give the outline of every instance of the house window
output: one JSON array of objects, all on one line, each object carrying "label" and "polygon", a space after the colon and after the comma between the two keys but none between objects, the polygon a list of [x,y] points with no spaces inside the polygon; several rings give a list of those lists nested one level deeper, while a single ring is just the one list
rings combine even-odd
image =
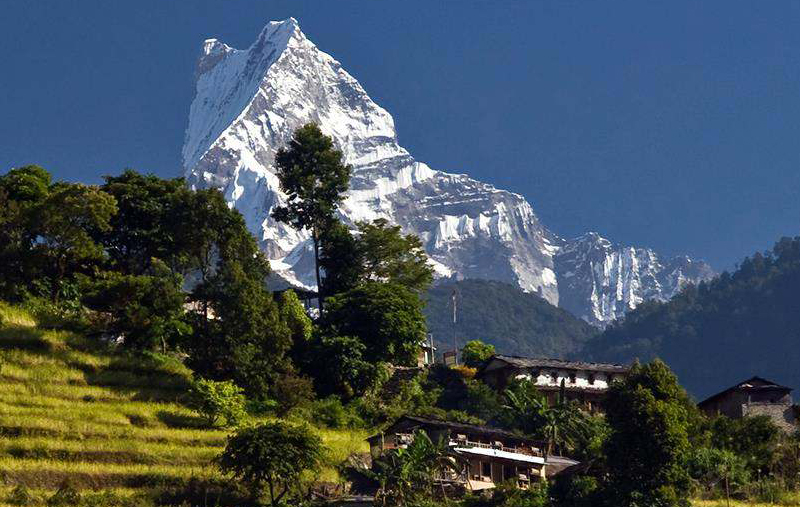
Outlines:
[{"label": "house window", "polygon": [[570,383],[575,384],[576,382],[576,375],[575,373],[571,373],[569,376],[569,379]]},{"label": "house window", "polygon": [[590,385],[594,385],[595,381],[595,376],[594,374],[590,374],[588,377],[588,382]]},{"label": "house window", "polygon": [[558,379],[558,372],[554,371],[550,374],[552,381],[555,383],[557,383]]},{"label": "house window", "polygon": [[491,477],[491,463],[489,462],[481,462],[481,475],[485,477]]}]

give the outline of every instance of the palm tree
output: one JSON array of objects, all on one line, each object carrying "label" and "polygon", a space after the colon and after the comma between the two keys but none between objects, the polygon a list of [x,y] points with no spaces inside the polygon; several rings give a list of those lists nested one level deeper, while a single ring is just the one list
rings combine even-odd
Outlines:
[{"label": "palm tree", "polygon": [[[414,433],[412,441],[406,448],[392,449],[375,461],[375,467],[370,476],[379,483],[378,497],[381,504],[403,505],[424,489],[428,496],[432,494],[437,481],[446,477],[448,473],[462,474],[466,461],[452,450],[444,438],[434,443],[425,431],[419,430]],[[444,494],[444,484],[442,483],[442,493]]]},{"label": "palm tree", "polygon": [[564,396],[564,381],[554,404],[550,404],[547,398],[540,394],[533,384],[529,381],[523,381],[505,392],[507,403],[504,407],[511,417],[513,426],[527,434],[546,441],[546,455],[551,455],[556,448],[560,452],[575,445],[577,439],[587,431],[587,425],[585,416],[574,402],[567,401]]}]

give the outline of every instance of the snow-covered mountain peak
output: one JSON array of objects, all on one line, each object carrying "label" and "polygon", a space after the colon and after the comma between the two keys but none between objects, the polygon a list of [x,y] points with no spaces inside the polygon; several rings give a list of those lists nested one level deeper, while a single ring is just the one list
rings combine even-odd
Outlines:
[{"label": "snow-covered mountain peak", "polygon": [[556,273],[559,279],[560,305],[593,324],[603,325],[617,318],[647,299],[668,300],[687,284],[707,279],[714,275],[712,269],[703,262],[694,261],[685,256],[681,256],[665,259],[651,249],[618,245],[592,231],[566,242],[555,256]]},{"label": "snow-covered mountain peak", "polygon": [[[571,256],[587,260],[594,245],[604,252],[612,244],[595,233],[585,234],[582,240],[565,241],[544,227],[524,197],[460,175],[433,170],[399,145],[392,116],[370,98],[359,82],[304,35],[295,19],[269,23],[247,49],[235,49],[214,38],[203,42],[197,68],[195,96],[191,106],[183,151],[184,172],[188,182],[194,188],[220,188],[229,204],[240,210],[278,274],[294,285],[313,286],[313,267],[307,233],[273,221],[270,210],[286,201],[274,173],[274,154],[287,143],[296,128],[313,121],[332,139],[354,169],[349,194],[340,208],[340,216],[347,224],[383,217],[421,238],[439,276],[503,280],[539,294],[554,304],[572,298],[570,284],[563,285],[560,278],[577,279],[559,272],[560,261],[578,249],[585,254]],[[635,282],[626,301],[636,302],[649,295],[639,295]],[[587,295],[582,313],[597,315]],[[600,321],[614,314],[600,311]]]}]

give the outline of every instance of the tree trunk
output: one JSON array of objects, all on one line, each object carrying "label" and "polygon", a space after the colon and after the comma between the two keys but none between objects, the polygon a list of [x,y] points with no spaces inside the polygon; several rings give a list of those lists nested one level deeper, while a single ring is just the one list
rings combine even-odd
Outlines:
[{"label": "tree trunk", "polygon": [[271,476],[268,480],[270,494],[270,498],[272,506],[276,505],[276,500],[274,494],[274,488],[272,479]]},{"label": "tree trunk", "polygon": [[730,507],[730,500],[729,481],[727,474],[725,478],[726,499],[727,507]]},{"label": "tree trunk", "polygon": [[52,300],[55,305],[58,305],[60,297],[60,293],[61,283],[65,276],[66,268],[66,260],[60,255],[57,260],[57,267],[58,271],[57,278],[55,282],[54,290],[52,294]]},{"label": "tree trunk", "polygon": [[318,299],[318,303],[320,314],[322,314],[323,308],[323,296],[320,273],[319,260],[319,242],[318,233],[315,225],[312,229],[312,239],[314,248],[315,264],[315,270],[317,287]]}]

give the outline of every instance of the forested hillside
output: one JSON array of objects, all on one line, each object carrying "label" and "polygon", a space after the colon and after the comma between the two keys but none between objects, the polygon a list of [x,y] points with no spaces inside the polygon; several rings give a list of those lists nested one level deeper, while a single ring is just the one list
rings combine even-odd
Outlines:
[{"label": "forested hillside", "polygon": [[[573,356],[597,332],[595,328],[564,310],[553,306],[537,295],[524,292],[517,287],[502,282],[482,280],[464,280],[456,282],[442,282],[431,288],[428,293],[425,311],[429,332],[433,334],[435,342],[444,349],[452,349],[454,332],[459,349],[469,340],[478,339],[495,346],[499,353],[562,358]],[[452,294],[455,289],[457,296],[458,312],[456,326],[452,322]]]},{"label": "forested hillside", "polygon": [[598,338],[587,345],[587,355],[598,360],[629,361],[637,357],[644,361],[657,356],[667,362],[690,392],[700,399],[753,375],[758,375],[796,388],[800,386],[800,346],[800,237],[781,239],[770,251],[745,259],[736,271],[723,274],[710,282],[688,288],[667,303],[645,303],[627,315],[624,320],[610,327]]}]

